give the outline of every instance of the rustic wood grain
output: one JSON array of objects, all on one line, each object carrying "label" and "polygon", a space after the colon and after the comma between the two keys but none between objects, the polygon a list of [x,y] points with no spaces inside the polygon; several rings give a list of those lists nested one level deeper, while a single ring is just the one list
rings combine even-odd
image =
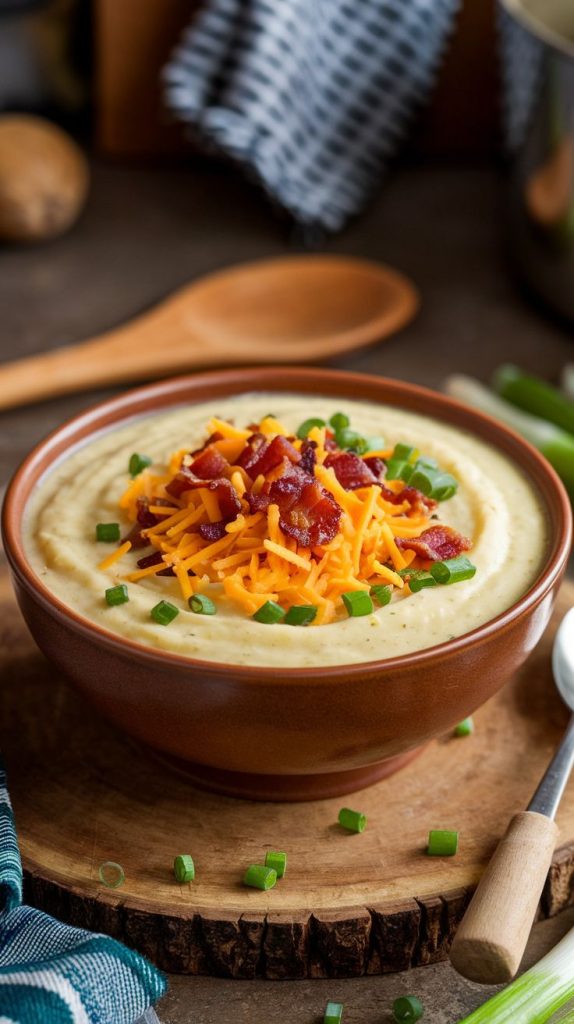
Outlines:
[{"label": "rustic wood grain", "polygon": [[[568,717],[554,691],[549,670],[549,652],[556,620],[574,600],[574,585],[565,585],[549,632],[518,677],[475,715],[476,731],[469,739],[442,737],[401,773],[343,801],[366,812],[369,825],[363,835],[348,835],[337,826],[338,799],[301,805],[255,804],[201,792],[148,757],[94,714],[33,647],[12,597],[6,571],[0,571],[0,740],[6,757],[25,870],[27,900],[66,921],[114,935],[146,954],[164,970],[236,978],[334,978],[388,973],[444,960],[472,891],[512,813],[525,805]],[[552,916],[574,902],[574,793],[566,793],[559,817],[561,838],[543,894],[540,913]],[[289,856],[287,875],[268,894],[246,889],[240,882],[246,865],[262,859],[269,848],[285,848]],[[423,850],[430,827],[455,827],[461,831],[460,848],[456,858],[428,858]],[[197,881],[183,887],[175,882],[171,869],[174,854],[190,851],[196,859]],[[106,859],[120,860],[127,874],[120,890],[105,890],[98,881],[98,865]]]}]

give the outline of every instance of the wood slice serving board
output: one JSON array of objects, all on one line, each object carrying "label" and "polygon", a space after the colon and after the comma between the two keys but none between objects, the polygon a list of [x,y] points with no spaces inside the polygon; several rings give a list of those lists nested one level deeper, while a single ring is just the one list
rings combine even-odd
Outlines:
[{"label": "wood slice serving board", "polygon": [[[557,620],[574,601],[574,585],[564,586],[552,625],[530,661],[506,688],[475,714],[476,732],[468,738],[441,737],[400,773],[350,797],[300,804],[249,803],[200,791],[117,734],[86,705],[37,651],[16,609],[5,572],[0,575],[0,741],[5,755],[26,875],[28,901],[69,922],[112,934],[148,955],[160,968],[179,972],[267,978],[347,976],[395,971],[444,959],[471,892],[511,814],[524,807],[568,719],[551,682],[549,654]],[[541,914],[553,915],[574,900],[574,783],[565,794],[559,816],[561,839],[542,899]],[[266,849],[287,850],[288,874],[268,894],[241,886],[245,866],[263,861]],[[460,831],[459,853],[454,858],[429,858],[424,853],[429,828],[448,828]],[[368,824],[364,834],[348,835],[336,823],[342,802],[367,814]],[[107,859],[122,863],[127,878],[119,890],[106,889],[98,880],[98,866]],[[180,886],[171,874],[174,855],[188,852],[196,859],[196,882]]]}]

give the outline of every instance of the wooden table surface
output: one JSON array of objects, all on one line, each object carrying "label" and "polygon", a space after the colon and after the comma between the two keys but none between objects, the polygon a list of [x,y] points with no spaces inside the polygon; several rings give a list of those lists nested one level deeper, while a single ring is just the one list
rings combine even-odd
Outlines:
[{"label": "wooden table surface", "polygon": [[[95,165],[88,209],[70,235],[34,248],[7,248],[0,251],[0,359],[8,359],[76,341],[113,326],[148,306],[175,287],[204,272],[241,260],[283,253],[293,248],[284,222],[275,216],[256,191],[225,170],[209,166],[169,169]],[[529,303],[513,281],[504,257],[501,235],[501,186],[493,169],[431,166],[398,171],[370,210],[329,246],[331,250],[383,260],[412,276],[422,293],[422,309],[415,323],[381,346],[332,362],[334,366],[400,378],[437,387],[450,370],[468,372],[484,378],[503,360],[512,360],[552,378],[566,360],[574,360],[572,332]],[[384,1024],[391,1021],[389,1006],[399,993],[416,992],[426,1004],[425,1019],[434,1024],[453,1024],[486,998],[486,991],[459,979],[447,963],[402,974],[340,981],[268,982],[175,977],[159,1011],[163,1024],[318,1024],[327,998],[345,1003],[345,1024]],[[94,392],[2,414],[0,437],[0,479],[3,484],[31,445],[64,419],[105,396]],[[574,921],[574,910],[535,927],[528,954],[531,959],[541,955]]]}]

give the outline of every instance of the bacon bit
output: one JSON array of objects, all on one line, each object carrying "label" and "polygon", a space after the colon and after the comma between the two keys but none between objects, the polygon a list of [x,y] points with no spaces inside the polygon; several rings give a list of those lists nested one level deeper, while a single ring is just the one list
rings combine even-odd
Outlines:
[{"label": "bacon bit", "polygon": [[318,446],[317,442],[306,440],[302,442],[301,451],[301,458],[298,464],[300,469],[312,476],[314,475],[314,469],[317,461],[316,450]]},{"label": "bacon bit", "polygon": [[[137,562],[138,569],[146,569],[161,564],[163,560],[161,552],[157,551],[147,556],[140,558]],[[157,576],[168,576],[173,577],[175,574],[171,567],[165,567],[164,569],[156,573]]]},{"label": "bacon bit", "polygon": [[410,516],[417,516],[422,515],[427,516],[437,508],[438,504],[436,500],[426,496],[416,488],[406,486],[401,490],[396,492],[384,486],[381,489],[382,497],[391,504],[399,505],[405,502],[409,502],[410,508],[407,514]]},{"label": "bacon bit", "polygon": [[[301,457],[292,444],[283,435],[278,435],[270,441],[258,446],[251,457],[247,460],[247,464],[239,462],[253,480],[260,474],[265,476],[273,469],[281,464],[285,457],[293,464],[299,462]],[[253,435],[257,437],[264,435]]]},{"label": "bacon bit", "polygon": [[367,487],[377,482],[377,478],[363,459],[353,453],[347,451],[329,455],[325,460],[324,467],[332,468],[340,484],[347,490],[353,490],[363,487]]},{"label": "bacon bit", "polygon": [[220,539],[226,535],[226,524],[225,520],[220,520],[220,521],[212,523],[201,524],[198,529],[200,536],[207,541],[215,541]]},{"label": "bacon bit", "polygon": [[241,501],[235,489],[230,481],[225,478],[220,478],[214,480],[209,483],[208,490],[213,491],[217,499],[222,520],[226,523],[234,519],[240,513],[242,508]]},{"label": "bacon bit", "polygon": [[457,531],[449,526],[442,525],[432,527],[422,532],[418,538],[397,538],[396,543],[399,548],[413,550],[419,557],[433,561],[443,561],[458,556],[461,552],[469,550],[472,546],[471,542]]},{"label": "bacon bit", "polygon": [[189,472],[202,480],[213,480],[222,476],[229,467],[229,464],[227,460],[216,447],[210,445],[201,452],[196,457],[189,467]]},{"label": "bacon bit", "polygon": [[386,464],[382,458],[373,456],[368,456],[363,458],[364,464],[371,470],[377,481],[381,484],[386,475],[387,469]]},{"label": "bacon bit", "polygon": [[146,497],[140,496],[136,502],[136,523],[124,538],[122,542],[130,541],[133,549],[143,548],[149,546],[150,542],[146,536],[142,534],[142,530],[151,528],[159,523],[159,517],[149,511],[149,502]]}]

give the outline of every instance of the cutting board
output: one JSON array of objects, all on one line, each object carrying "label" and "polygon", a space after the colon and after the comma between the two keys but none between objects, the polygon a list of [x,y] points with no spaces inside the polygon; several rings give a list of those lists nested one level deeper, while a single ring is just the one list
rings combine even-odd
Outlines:
[{"label": "cutting board", "polygon": [[[26,876],[26,900],[70,923],[109,933],[144,953],[166,971],[248,978],[340,977],[396,971],[444,959],[473,889],[511,815],[525,806],[568,718],[551,682],[549,654],[557,620],[574,601],[574,584],[564,586],[551,627],[530,660],[505,689],[475,714],[475,732],[468,738],[441,737],[400,773],[350,797],[300,804],[249,803],[200,791],[115,731],[82,700],[37,651],[18,613],[5,571],[0,572],[0,741],[5,755]],[[574,784],[565,795],[559,815],[561,837],[541,902],[541,914],[554,915],[574,900]],[[268,848],[287,851],[287,875],[267,894],[241,885],[247,865],[263,861]],[[431,827],[460,831],[459,853],[453,858],[430,858],[424,851]],[[364,834],[348,834],[336,823],[341,804],[363,811],[369,819]],[[106,889],[98,879],[99,865],[108,859],[122,864],[126,878],[121,889]],[[176,883],[172,870],[174,855],[190,852],[196,863],[196,881],[183,885]]]}]

